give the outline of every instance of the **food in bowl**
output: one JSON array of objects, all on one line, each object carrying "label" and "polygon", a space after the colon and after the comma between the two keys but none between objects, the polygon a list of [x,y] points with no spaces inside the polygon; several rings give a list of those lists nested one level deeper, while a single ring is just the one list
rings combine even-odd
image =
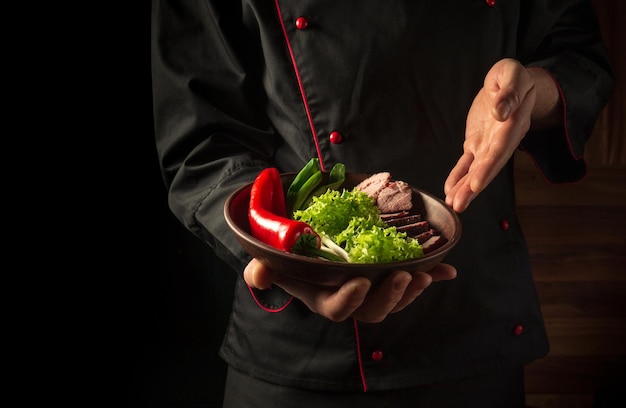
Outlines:
[{"label": "food in bowl", "polygon": [[[381,281],[391,271],[404,270],[409,272],[420,271],[426,272],[439,263],[457,243],[461,235],[461,225],[458,215],[438,197],[413,186],[409,186],[412,196],[412,206],[410,210],[393,213],[380,214],[383,220],[410,234],[421,235],[417,231],[424,229],[426,233],[422,238],[423,257],[396,262],[372,263],[355,263],[331,261],[317,257],[305,256],[278,249],[254,237],[251,232],[248,214],[252,182],[239,188],[231,194],[225,202],[224,215],[229,226],[245,251],[271,269],[293,278],[322,285],[337,286],[354,277],[359,276],[368,278],[375,284]],[[345,172],[345,178],[337,190],[351,190],[372,175]],[[297,173],[280,174],[284,192],[288,189]],[[324,185],[328,182],[330,173],[323,171],[323,178],[320,185]],[[432,233],[440,238],[425,238]]]},{"label": "food in bowl", "polygon": [[322,243],[348,262],[359,263],[377,263],[401,261],[422,257],[425,253],[433,250],[446,242],[446,238],[440,236],[420,213],[411,213],[413,192],[406,182],[393,180],[389,172],[381,172],[368,177],[350,190],[344,188],[341,192],[329,189],[324,193],[315,197],[308,207],[294,212],[293,217],[308,224],[323,237]]},{"label": "food in bowl", "polygon": [[[418,258],[424,255],[423,249],[417,237],[409,236],[394,225],[387,225],[380,213],[391,214],[410,210],[412,206],[412,192],[406,182],[393,180],[389,172],[379,172],[367,178],[351,189],[338,189],[345,179],[345,166],[339,162],[328,175],[328,184],[322,184],[323,178],[317,158],[312,158],[296,175],[285,194],[278,170],[274,168],[265,168],[256,178],[251,189],[249,209],[249,219],[252,236],[278,249],[306,256],[320,257],[331,261],[357,263],[379,263],[401,261]],[[397,223],[399,218],[393,218]]]}]

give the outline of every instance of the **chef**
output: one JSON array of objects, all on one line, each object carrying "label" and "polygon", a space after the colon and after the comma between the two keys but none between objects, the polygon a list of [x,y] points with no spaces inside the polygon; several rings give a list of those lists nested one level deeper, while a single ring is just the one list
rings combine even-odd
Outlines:
[{"label": "chef", "polygon": [[[584,147],[612,88],[613,78],[589,0],[459,0],[437,1],[395,0],[154,0],[152,18],[152,59],[156,144],[172,213],[231,268],[220,272],[238,274],[231,317],[220,353],[229,366],[224,407],[373,407],[524,407],[523,366],[548,354],[549,346],[531,271],[528,252],[515,210],[513,154],[518,148],[531,156],[549,183],[575,182],[585,176]],[[244,253],[223,218],[225,197],[269,166],[288,173],[299,170],[313,157],[325,171],[342,162],[348,171],[370,174],[383,171],[442,198],[461,216],[462,239],[439,266],[429,273],[397,271],[376,289],[360,277],[331,292],[278,275]]]}]

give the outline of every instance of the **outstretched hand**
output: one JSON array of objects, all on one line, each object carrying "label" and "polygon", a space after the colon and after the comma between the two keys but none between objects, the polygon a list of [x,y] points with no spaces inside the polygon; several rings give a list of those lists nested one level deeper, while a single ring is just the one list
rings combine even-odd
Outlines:
[{"label": "outstretched hand", "polygon": [[492,181],[510,158],[529,129],[537,95],[535,82],[526,68],[514,59],[503,59],[496,63],[486,75],[483,88],[479,91],[470,108],[467,118],[465,139],[462,156],[450,173],[444,185],[444,191],[446,195],[446,203],[458,212],[464,211],[472,200]]},{"label": "outstretched hand", "polygon": [[359,277],[350,280],[338,288],[329,288],[300,281],[277,273],[269,269],[254,258],[244,270],[244,279],[249,286],[260,289],[265,289],[274,284],[280,287],[288,293],[302,301],[310,310],[336,322],[352,317],[364,322],[373,323],[381,322],[391,313],[399,312],[411,303],[433,282],[444,280],[450,280],[456,278],[456,270],[453,266],[446,264],[440,264],[427,273],[419,272],[409,273],[405,271],[397,271],[389,275],[380,286],[372,289],[372,284],[367,278]]}]

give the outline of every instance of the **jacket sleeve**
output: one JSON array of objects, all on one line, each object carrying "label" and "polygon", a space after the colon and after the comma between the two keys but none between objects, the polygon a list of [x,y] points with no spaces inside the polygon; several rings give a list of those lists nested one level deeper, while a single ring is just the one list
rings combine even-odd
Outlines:
[{"label": "jacket sleeve", "polygon": [[590,1],[582,0],[558,0],[554,1],[525,1],[520,4],[525,8],[519,33],[527,33],[520,39],[522,60],[527,66],[542,67],[552,74],[559,88],[564,108],[563,129],[559,131],[530,131],[521,143],[521,148],[530,154],[546,178],[552,183],[560,183],[578,181],[586,175],[586,166],[583,155],[585,146],[592,132],[597,116],[605,105],[612,90],[614,79],[600,35],[594,10]]},{"label": "jacket sleeve", "polygon": [[242,25],[238,2],[178,0],[161,0],[152,2],[151,52],[156,146],[163,177],[167,188],[170,209],[186,228],[210,245],[219,256],[240,272],[250,258],[244,253],[226,224],[223,214],[223,206],[227,196],[238,187],[253,180],[262,168],[270,166],[277,138],[263,113],[264,92],[257,86],[263,68],[261,58],[253,50],[259,49]]}]

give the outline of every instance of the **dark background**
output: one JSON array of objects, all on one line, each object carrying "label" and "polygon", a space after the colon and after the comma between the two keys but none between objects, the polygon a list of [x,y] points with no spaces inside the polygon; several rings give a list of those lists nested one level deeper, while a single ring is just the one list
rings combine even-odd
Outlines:
[{"label": "dark background", "polygon": [[228,323],[235,274],[213,255],[209,247],[181,226],[167,207],[167,193],[160,174],[155,146],[152,110],[150,61],[150,2],[146,1],[127,16],[122,42],[115,42],[118,57],[112,68],[119,86],[112,115],[124,126],[113,130],[112,158],[109,164],[111,182],[106,206],[120,215],[108,228],[116,230],[114,246],[115,256],[110,259],[116,278],[109,298],[110,330],[106,337],[114,344],[111,362],[106,360],[104,366],[114,365],[113,385],[120,389],[124,405],[120,404],[116,393],[114,406],[143,407],[221,407],[226,365],[216,354]]}]

